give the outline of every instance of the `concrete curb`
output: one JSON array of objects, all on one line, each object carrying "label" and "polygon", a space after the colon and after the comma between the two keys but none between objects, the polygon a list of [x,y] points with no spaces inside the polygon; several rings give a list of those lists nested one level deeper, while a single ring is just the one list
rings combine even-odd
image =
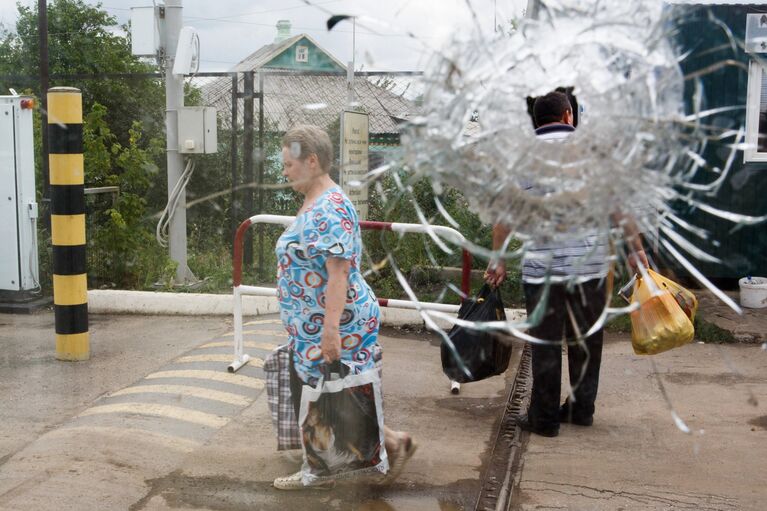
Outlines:
[{"label": "concrete curb", "polygon": [[[233,296],[220,294],[183,293],[113,290],[88,290],[88,308],[90,313],[97,314],[185,315],[197,316],[201,315],[228,316],[233,315]],[[273,297],[243,296],[243,316],[255,316],[279,313],[278,303]],[[390,326],[423,325],[423,320],[417,311],[404,309],[382,308],[382,324]],[[524,310],[516,309],[507,309],[507,318],[514,320],[524,319]],[[445,329],[450,328],[450,322],[438,318],[435,322],[439,327]]]}]

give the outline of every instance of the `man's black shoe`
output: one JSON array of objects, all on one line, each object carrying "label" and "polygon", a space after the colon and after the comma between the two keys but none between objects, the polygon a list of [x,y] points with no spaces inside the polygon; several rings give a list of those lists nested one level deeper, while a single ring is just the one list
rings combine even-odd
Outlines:
[{"label": "man's black shoe", "polygon": [[569,406],[567,404],[563,404],[559,410],[559,417],[560,423],[570,423],[575,425],[584,426],[591,426],[593,423],[593,416],[582,417],[571,413]]},{"label": "man's black shoe", "polygon": [[517,425],[524,431],[528,431],[544,437],[556,437],[559,433],[559,425],[541,426],[533,425],[530,421],[528,415],[524,415],[517,418],[516,421]]}]

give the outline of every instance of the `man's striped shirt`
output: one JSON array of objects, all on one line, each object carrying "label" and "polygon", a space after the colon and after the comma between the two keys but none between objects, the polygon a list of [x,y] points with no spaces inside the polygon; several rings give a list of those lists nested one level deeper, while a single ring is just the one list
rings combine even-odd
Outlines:
[{"label": "man's striped shirt", "polygon": [[[575,277],[582,281],[603,277],[608,274],[609,264],[609,253],[606,235],[600,235],[595,232],[587,235],[533,245],[527,250],[523,262],[523,281],[531,283],[539,283],[548,275],[556,278]],[[564,124],[551,124],[536,129],[536,135],[539,140],[554,142],[565,139],[575,130],[572,126]]]}]

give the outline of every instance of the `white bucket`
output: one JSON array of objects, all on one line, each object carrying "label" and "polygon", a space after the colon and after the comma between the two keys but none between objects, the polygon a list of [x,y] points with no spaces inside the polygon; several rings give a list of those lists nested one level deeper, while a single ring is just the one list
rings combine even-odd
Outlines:
[{"label": "white bucket", "polygon": [[739,279],[740,293],[740,303],[743,307],[752,308],[762,308],[767,307],[767,278],[761,277],[749,277]]}]

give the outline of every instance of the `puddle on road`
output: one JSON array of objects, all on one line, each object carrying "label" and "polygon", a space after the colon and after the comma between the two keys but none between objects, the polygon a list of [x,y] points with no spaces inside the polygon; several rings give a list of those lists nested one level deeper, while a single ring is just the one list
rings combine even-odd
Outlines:
[{"label": "puddle on road", "polygon": [[379,500],[363,502],[355,511],[405,511],[409,510],[428,511],[462,511],[464,508],[452,503],[437,501],[432,498],[427,497],[420,499],[409,499],[397,500],[394,504]]},{"label": "puddle on road", "polygon": [[457,413],[479,418],[487,417],[492,418],[497,417],[502,410],[505,400],[503,397],[489,398],[483,397],[479,398],[457,397],[452,396],[445,398],[436,400],[437,407],[440,409],[447,409]]},{"label": "puddle on road", "polygon": [[274,489],[270,482],[241,480],[219,476],[211,477],[193,477],[177,471],[164,477],[147,481],[150,490],[145,497],[129,507],[129,511],[148,511],[157,497],[162,498],[168,508],[199,509],[214,511],[284,511],[289,510],[314,511],[461,511],[473,506],[479,486],[478,480],[462,480],[443,486],[415,484],[407,481],[399,482],[387,487],[380,487],[365,485],[341,486],[331,491],[313,490],[290,492],[281,492]]}]

